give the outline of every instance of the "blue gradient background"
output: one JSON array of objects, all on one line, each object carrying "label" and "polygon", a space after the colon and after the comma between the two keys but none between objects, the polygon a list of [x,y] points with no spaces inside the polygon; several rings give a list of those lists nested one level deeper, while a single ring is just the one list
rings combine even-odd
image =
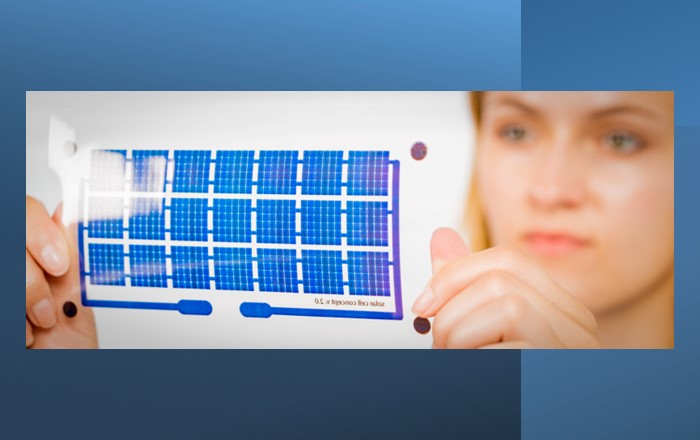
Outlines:
[{"label": "blue gradient background", "polygon": [[700,181],[695,167],[700,161],[700,66],[698,21],[700,6],[691,2],[660,2],[644,0],[552,2],[554,1],[523,1],[522,68],[522,85],[525,89],[617,90],[675,90],[675,231],[680,240],[676,241],[675,328],[675,349],[671,351],[603,351],[587,352],[543,351],[522,353],[522,434],[524,439],[617,439],[700,438],[700,418],[698,414],[700,343],[700,297],[697,293],[700,278],[695,250],[699,249],[697,188]]},{"label": "blue gradient background", "polygon": [[29,1],[0,6],[0,125],[6,165],[0,175],[0,186],[6,189],[1,207],[0,266],[4,269],[6,318],[0,321],[5,348],[0,379],[0,438],[125,438],[214,437],[253,439],[312,437],[335,438],[518,438],[520,430],[520,354],[516,352],[489,353],[473,352],[433,353],[423,351],[156,351],[30,352],[21,347],[21,248],[24,217],[21,187],[25,138],[25,90],[417,90],[516,89],[520,87],[520,4],[511,0],[486,2],[420,1],[386,2],[365,0],[350,2],[258,0],[209,2],[160,2]]},{"label": "blue gradient background", "polygon": [[[676,349],[671,351],[523,352],[516,352],[487,353],[247,351],[87,352],[27,352],[21,346],[21,264],[19,260],[23,218],[20,185],[25,173],[20,166],[6,166],[0,175],[5,201],[0,207],[1,239],[6,319],[0,320],[4,352],[0,380],[0,438],[168,436],[221,435],[248,438],[290,437],[304,432],[311,437],[518,438],[522,413],[522,438],[700,438],[700,418],[696,416],[699,391],[697,375],[700,300],[695,292],[700,276],[694,266],[693,250],[698,249],[696,188],[700,177],[691,169],[700,157],[700,109],[698,8],[689,2],[524,0],[519,1],[350,2],[276,1],[211,2],[206,11],[200,2],[61,2],[36,1],[0,6],[0,120],[6,163],[21,163],[24,149],[25,90],[325,90],[616,89],[671,89],[676,91],[676,230],[678,234],[676,296]],[[386,380],[378,384],[372,378],[378,371]],[[344,414],[360,414],[349,422]]]}]

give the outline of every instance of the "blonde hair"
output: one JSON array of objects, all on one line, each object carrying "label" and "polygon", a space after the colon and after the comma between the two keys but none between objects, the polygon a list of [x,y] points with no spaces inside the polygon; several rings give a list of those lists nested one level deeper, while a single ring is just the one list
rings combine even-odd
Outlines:
[{"label": "blonde hair", "polygon": [[[463,222],[468,234],[470,248],[474,253],[485,249],[491,246],[483,209],[481,201],[478,194],[476,170],[476,166],[479,148],[475,144],[473,166],[465,209]],[[484,92],[469,92],[470,105],[475,129],[476,138],[478,141],[482,115],[482,102]]]}]

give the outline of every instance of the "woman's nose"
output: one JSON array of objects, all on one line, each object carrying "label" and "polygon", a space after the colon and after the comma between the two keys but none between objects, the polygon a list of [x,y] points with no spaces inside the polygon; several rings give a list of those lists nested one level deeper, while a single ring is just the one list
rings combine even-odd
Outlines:
[{"label": "woman's nose", "polygon": [[585,162],[584,158],[565,148],[548,149],[540,158],[539,163],[534,167],[529,196],[531,203],[538,208],[550,210],[575,208],[583,202],[585,195]]}]

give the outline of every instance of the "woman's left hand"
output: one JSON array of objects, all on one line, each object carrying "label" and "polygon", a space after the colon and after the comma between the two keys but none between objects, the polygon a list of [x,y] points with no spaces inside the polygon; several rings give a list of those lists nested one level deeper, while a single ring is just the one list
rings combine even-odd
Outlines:
[{"label": "woman's left hand", "polygon": [[422,317],[433,317],[433,348],[600,348],[601,344],[596,336],[597,325],[593,314],[578,300],[566,291],[547,274],[544,269],[518,252],[502,246],[471,254],[455,230],[443,228],[434,233],[431,242],[433,277],[413,307],[413,312]]}]

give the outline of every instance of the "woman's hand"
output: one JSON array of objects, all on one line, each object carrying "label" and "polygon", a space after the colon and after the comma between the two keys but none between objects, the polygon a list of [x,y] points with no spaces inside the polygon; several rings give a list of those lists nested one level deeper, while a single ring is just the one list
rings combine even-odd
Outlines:
[{"label": "woman's hand", "polygon": [[433,348],[601,348],[596,335],[596,322],[592,313],[579,301],[561,287],[539,266],[514,250],[499,247],[472,254],[455,231],[446,228],[435,231],[431,241],[433,277],[414,305],[413,312],[423,317],[433,317]]},{"label": "woman's hand", "polygon": [[[80,299],[80,284],[78,266],[78,259],[75,236],[70,240],[70,232],[60,222],[60,207],[51,219],[43,204],[28,195],[26,201],[26,347],[37,348],[97,348],[97,341],[94,316],[90,309],[82,307]],[[64,304],[69,301],[75,305],[77,312],[74,317],[67,317],[63,310]]]}]

